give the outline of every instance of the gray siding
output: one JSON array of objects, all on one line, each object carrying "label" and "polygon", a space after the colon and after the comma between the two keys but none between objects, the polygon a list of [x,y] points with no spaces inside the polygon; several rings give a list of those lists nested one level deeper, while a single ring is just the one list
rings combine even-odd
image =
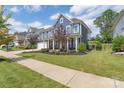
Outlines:
[{"label": "gray siding", "polygon": [[122,16],[116,26],[113,32],[113,37],[120,36],[118,35],[123,35],[124,37],[124,16]]},{"label": "gray siding", "polygon": [[88,32],[86,28],[82,25],[82,34],[81,32],[82,36],[81,41],[85,43],[87,43],[88,39]]},{"label": "gray siding", "polygon": [[[57,21],[57,22],[54,28],[56,28],[60,27],[60,25],[64,26],[65,30],[66,28],[66,26],[72,23],[68,20],[68,19],[63,16],[61,16]],[[63,23],[60,24],[60,19],[63,18]]]}]

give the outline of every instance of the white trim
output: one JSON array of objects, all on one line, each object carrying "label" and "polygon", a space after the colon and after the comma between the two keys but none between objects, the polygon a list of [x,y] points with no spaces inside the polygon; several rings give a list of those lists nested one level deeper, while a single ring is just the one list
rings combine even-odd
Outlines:
[{"label": "white trim", "polygon": [[69,46],[68,37],[67,38],[67,52],[69,50]]},{"label": "white trim", "polygon": [[55,50],[55,42],[53,38],[53,50]]},{"label": "white trim", "polygon": [[82,28],[80,23],[80,36],[82,33]]},{"label": "white trim", "polygon": [[78,52],[78,47],[77,49],[78,45],[78,39],[79,38],[75,37],[75,51]]},{"label": "white trim", "polygon": [[61,17],[59,21],[61,25],[63,22],[63,17]]},{"label": "white trim", "polygon": [[69,19],[69,18],[64,15],[60,13],[57,19],[56,20],[54,25],[52,26],[54,27],[56,25],[62,15],[64,17],[72,23],[73,23],[73,21]]}]

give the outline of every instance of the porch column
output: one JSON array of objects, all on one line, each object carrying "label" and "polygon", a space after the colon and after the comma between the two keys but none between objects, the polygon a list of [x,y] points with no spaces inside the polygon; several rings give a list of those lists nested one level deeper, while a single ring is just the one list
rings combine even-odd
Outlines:
[{"label": "porch column", "polygon": [[53,51],[55,48],[55,42],[53,38]]},{"label": "porch column", "polygon": [[75,49],[77,53],[78,51],[78,39],[79,38],[75,37]]},{"label": "porch column", "polygon": [[49,48],[49,38],[48,40],[48,44],[47,48]]},{"label": "porch column", "polygon": [[67,52],[69,50],[69,46],[68,37],[67,38]]},{"label": "porch column", "polygon": [[45,49],[45,43],[43,39],[43,46]]}]

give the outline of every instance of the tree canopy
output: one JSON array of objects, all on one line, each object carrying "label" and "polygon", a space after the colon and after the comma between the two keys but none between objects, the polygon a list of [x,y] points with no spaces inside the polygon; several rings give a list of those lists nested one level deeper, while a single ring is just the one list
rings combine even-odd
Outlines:
[{"label": "tree canopy", "polygon": [[[7,22],[10,17],[11,19],[12,13],[5,13],[5,11],[4,6],[0,6],[0,45],[5,44],[7,44],[15,38],[14,36],[9,34],[9,29],[10,31],[9,26],[10,26],[12,25],[7,23]],[[5,14],[6,14],[6,15],[5,16]]]},{"label": "tree canopy", "polygon": [[104,43],[111,43],[112,41],[112,28],[114,21],[118,14],[119,13],[117,13],[114,11],[110,9],[108,9],[104,11],[101,16],[97,17],[94,21],[94,24],[98,27],[100,28],[100,34],[102,38]]}]

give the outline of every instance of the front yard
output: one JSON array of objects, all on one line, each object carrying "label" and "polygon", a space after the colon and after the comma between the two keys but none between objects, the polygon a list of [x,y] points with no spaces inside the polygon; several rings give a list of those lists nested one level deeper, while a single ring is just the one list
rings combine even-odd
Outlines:
[{"label": "front yard", "polygon": [[57,87],[61,88],[62,87],[66,87],[50,79],[48,79],[48,78],[33,71],[28,69],[28,68],[22,66],[14,62],[12,62],[9,60],[0,56],[0,87],[3,88],[1,87],[8,88],[12,87],[17,88],[15,87],[20,88],[24,88],[31,87],[29,88],[39,87],[39,88],[43,87],[41,88],[45,87],[43,88],[50,87],[55,87],[53,88]]},{"label": "front yard", "polygon": [[[8,51],[14,51],[23,50],[18,47],[13,47],[9,49],[8,50]],[[0,48],[0,50],[7,51],[7,50],[6,48]]]},{"label": "front yard", "polygon": [[86,72],[91,73],[102,76],[109,77],[114,79],[123,80],[124,82],[124,55],[115,55],[111,54],[111,49],[106,49],[108,50],[100,51],[96,51],[94,50],[89,53],[85,55],[55,55],[44,54],[39,52],[23,53],[18,55],[20,55],[28,58],[32,58],[37,60],[44,61],[49,63],[54,64],[61,66],[70,68]]}]

